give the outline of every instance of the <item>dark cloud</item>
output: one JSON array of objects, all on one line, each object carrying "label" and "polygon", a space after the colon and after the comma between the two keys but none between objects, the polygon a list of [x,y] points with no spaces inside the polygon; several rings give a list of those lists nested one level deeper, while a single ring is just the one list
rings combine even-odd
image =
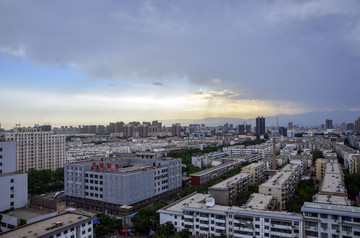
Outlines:
[{"label": "dark cloud", "polygon": [[101,1],[38,1],[34,2],[11,0],[0,2],[0,52],[24,56],[30,59],[48,64],[72,64],[79,70],[93,77],[127,79],[137,77],[152,80],[186,76],[192,83],[210,87],[214,86],[214,79],[218,80],[217,88],[242,90],[246,93],[236,96],[248,99],[284,100],[298,102],[315,107],[332,107],[337,108],[358,106],[360,96],[358,92],[360,69],[360,17],[359,12],[360,2],[356,0],[333,1],[329,0],[317,1],[237,1],[233,2],[201,1],[174,2],[170,1],[109,1],[105,3]]},{"label": "dark cloud", "polygon": [[164,85],[160,82],[153,82],[152,85],[158,86],[162,86]]}]

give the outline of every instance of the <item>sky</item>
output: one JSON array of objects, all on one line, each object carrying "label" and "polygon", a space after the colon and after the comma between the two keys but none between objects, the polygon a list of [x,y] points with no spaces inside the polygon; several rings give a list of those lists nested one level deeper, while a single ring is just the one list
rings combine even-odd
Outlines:
[{"label": "sky", "polygon": [[106,124],[117,121],[144,121],[174,119],[197,119],[213,117],[237,117],[245,119],[280,114],[295,114],[317,111],[352,110],[360,111],[360,1],[356,0],[232,1],[125,1],[70,0],[56,1],[41,0],[35,1],[1,0],[0,5],[0,121],[3,128],[12,128],[17,122],[26,127],[35,123],[58,125]]}]

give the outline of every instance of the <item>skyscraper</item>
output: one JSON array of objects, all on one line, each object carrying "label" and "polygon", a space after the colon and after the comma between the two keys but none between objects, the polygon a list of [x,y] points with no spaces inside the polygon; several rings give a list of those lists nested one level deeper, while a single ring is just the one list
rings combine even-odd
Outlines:
[{"label": "skyscraper", "polygon": [[288,122],[288,129],[293,129],[293,123],[292,122]]},{"label": "skyscraper", "polygon": [[326,125],[325,123],[326,127],[325,129],[333,129],[333,121],[329,119],[326,119]]},{"label": "skyscraper", "polygon": [[354,130],[355,128],[355,133],[360,134],[360,118],[359,116],[357,120],[355,120],[355,127]]},{"label": "skyscraper", "polygon": [[264,135],[265,133],[265,118],[263,117],[257,117],[256,120],[256,134],[259,135]]}]

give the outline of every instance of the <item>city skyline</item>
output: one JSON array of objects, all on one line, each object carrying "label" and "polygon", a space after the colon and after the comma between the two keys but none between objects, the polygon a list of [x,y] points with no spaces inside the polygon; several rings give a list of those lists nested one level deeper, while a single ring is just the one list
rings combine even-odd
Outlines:
[{"label": "city skyline", "polygon": [[0,81],[1,85],[0,106],[2,128],[12,128],[17,121],[26,126],[38,123],[59,125],[105,124],[112,121],[140,121],[229,117],[248,119],[262,115],[266,117],[281,114],[299,114],[308,112],[346,110],[360,112],[358,95],[360,68],[360,14],[357,10],[360,5],[359,1],[279,1],[218,3],[214,2],[182,2],[174,3],[163,1],[115,2],[99,3],[94,1],[60,2],[55,3],[41,2],[1,1],[0,6],[0,27],[2,31],[0,38]]}]

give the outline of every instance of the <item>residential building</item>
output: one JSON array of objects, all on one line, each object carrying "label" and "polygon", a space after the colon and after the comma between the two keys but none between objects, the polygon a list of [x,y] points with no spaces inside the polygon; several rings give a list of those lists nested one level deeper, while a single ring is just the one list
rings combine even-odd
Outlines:
[{"label": "residential building", "polygon": [[3,238],[26,237],[43,237],[50,238],[57,237],[64,238],[68,237],[87,238],[92,238],[94,234],[93,221],[95,218],[89,215],[67,212],[46,219],[22,226],[18,228],[2,233],[1,236]]},{"label": "residential building", "polygon": [[355,132],[356,134],[360,134],[360,118],[359,116],[357,120],[355,120],[355,122],[354,126]]},{"label": "residential building", "polygon": [[65,135],[54,134],[53,132],[41,132],[40,128],[14,128],[14,132],[8,133],[5,134],[5,141],[16,141],[16,171],[20,171],[25,172],[29,171],[30,169],[41,170],[49,169],[54,170],[64,167],[65,159]]},{"label": "residential building", "polygon": [[247,191],[248,190],[248,186],[252,183],[252,175],[248,173],[241,173],[212,186],[208,188],[208,193],[212,195],[215,199],[216,203],[220,205],[225,205],[230,206],[234,204],[236,200],[240,197],[241,192]]},{"label": "residential building", "polygon": [[265,118],[263,117],[257,117],[256,120],[256,134],[259,135],[264,135],[265,133]]},{"label": "residential building", "polygon": [[193,186],[198,186],[207,182],[211,179],[220,176],[225,173],[240,166],[242,162],[239,160],[235,159],[235,160],[216,166],[198,172],[193,174],[190,174],[192,187]]},{"label": "residential building", "polygon": [[327,119],[326,120],[325,127],[326,125],[325,129],[333,129],[333,120]]},{"label": "residential building", "polygon": [[169,199],[177,196],[181,189],[181,159],[174,158],[146,159],[134,157],[115,158],[104,161],[101,159],[94,161],[87,161],[69,164],[66,164],[64,169],[65,189],[66,202],[68,206],[73,206],[102,212],[110,214],[117,215],[130,212],[141,207],[148,205],[160,199]]},{"label": "residential building", "polygon": [[294,194],[295,194],[298,183],[298,176],[295,171],[287,172],[282,171],[275,173],[276,174],[264,183],[259,186],[259,193],[267,195],[271,195],[277,201],[276,206],[280,211],[285,210],[286,206],[289,202]]},{"label": "residential building", "polygon": [[22,220],[25,221],[26,224],[30,224],[50,217],[58,215],[60,213],[57,211],[50,211],[47,209],[40,209],[29,207],[25,207],[23,208],[19,208],[2,214],[1,225],[1,231],[4,232],[15,228],[19,226],[20,225]]},{"label": "residential building", "polygon": [[251,174],[252,178],[252,183],[257,184],[259,184],[263,182],[265,178],[264,175],[265,170],[266,168],[264,163],[262,162],[256,162],[258,163],[253,163],[246,166],[242,168],[242,173],[246,173]]},{"label": "residential building", "polygon": [[290,161],[289,159],[290,164],[295,164],[300,165],[300,175],[303,176],[306,171],[307,167],[307,164],[308,156],[304,155],[296,155],[294,156],[290,156]]},{"label": "residential building", "polygon": [[198,194],[194,193],[159,210],[160,218],[160,224],[164,224],[171,221],[177,231],[188,229],[191,235],[196,236],[208,237],[219,236],[223,234],[230,238],[249,238],[258,237],[262,238],[269,237],[303,237],[303,219],[301,215],[287,212],[278,212],[266,210],[267,204],[271,205],[271,196],[256,196],[251,202],[252,206],[248,204],[243,207],[216,205],[215,199],[208,194]]},{"label": "residential building", "polygon": [[301,210],[304,218],[305,235],[304,237],[317,237],[340,238],[345,238],[360,237],[360,208],[356,207],[333,204],[315,203],[305,202]]},{"label": "residential building", "polygon": [[28,201],[28,178],[27,173],[15,172],[16,166],[16,147],[15,142],[6,142],[2,141],[4,142],[0,142],[0,166],[1,170],[0,175],[0,186],[1,190],[0,197],[0,211],[11,209],[19,208],[25,206]]}]

